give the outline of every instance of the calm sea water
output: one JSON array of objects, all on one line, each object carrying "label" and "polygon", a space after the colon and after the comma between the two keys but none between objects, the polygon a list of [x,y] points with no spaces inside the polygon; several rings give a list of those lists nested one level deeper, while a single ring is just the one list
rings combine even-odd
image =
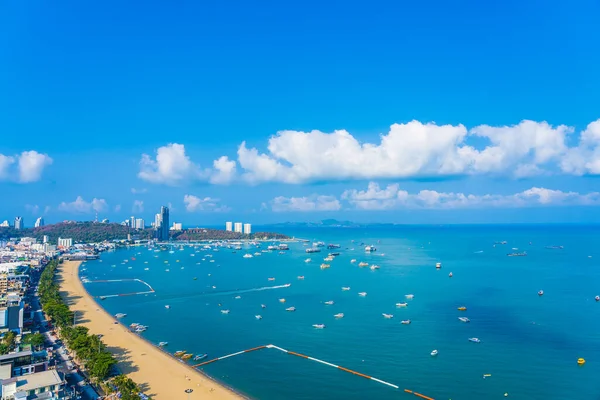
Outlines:
[{"label": "calm sea water", "polygon": [[[211,358],[266,344],[273,344],[367,374],[401,386],[399,390],[269,348],[207,365],[203,371],[255,399],[392,399],[411,396],[402,392],[404,387],[437,399],[490,399],[497,398],[536,399],[600,399],[600,303],[593,298],[600,293],[600,227],[578,226],[433,226],[417,227],[341,229],[305,228],[283,232],[303,238],[341,244],[340,254],[325,271],[318,268],[329,251],[307,255],[301,243],[291,244],[287,254],[270,253],[248,259],[241,258],[246,251],[201,251],[195,249],[155,252],[140,247],[104,254],[101,261],[87,262],[82,273],[90,279],[141,278],[157,291],[152,295],[109,298],[100,303],[111,313],[128,313],[122,323],[138,322],[151,327],[142,335],[152,342],[169,341],[168,351],[185,350],[195,354],[208,353]],[[140,283],[123,282],[119,283],[89,283],[85,285],[92,296],[146,290]],[[244,290],[291,283],[290,288],[256,291]],[[358,243],[375,244],[377,252],[367,255]],[[506,257],[513,247],[527,252],[527,257]],[[379,271],[357,267],[359,261],[380,265]],[[407,308],[396,308],[395,303],[409,301]],[[312,324],[326,324],[326,330],[313,329]],[[576,364],[579,356],[588,361],[583,367]],[[563,250],[546,249],[550,245],[563,245]],[[468,342],[468,337],[479,337],[482,343]],[[458,316],[468,316],[470,323],[459,322]],[[382,313],[393,313],[394,319],[383,319]],[[411,319],[412,325],[401,325],[402,319]],[[345,318],[337,320],[332,315],[342,312]],[[436,358],[429,355],[434,348],[440,352]],[[405,300],[405,294],[414,294],[414,300]],[[442,262],[442,270],[436,270],[435,262]],[[229,315],[222,315],[220,309],[230,309]],[[458,306],[467,306],[466,312],[457,311]],[[351,286],[351,291],[342,291],[341,286]],[[293,305],[297,312],[283,311]],[[369,293],[365,298],[357,295],[362,291]],[[506,245],[495,245],[499,241],[508,241]],[[322,304],[331,299],[335,305]]]}]

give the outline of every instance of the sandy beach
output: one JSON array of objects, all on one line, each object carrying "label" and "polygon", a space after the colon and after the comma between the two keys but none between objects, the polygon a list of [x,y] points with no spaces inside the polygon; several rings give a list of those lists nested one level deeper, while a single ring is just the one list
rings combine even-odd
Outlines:
[{"label": "sandy beach", "polygon": [[59,267],[59,280],[61,292],[65,297],[71,310],[76,311],[77,325],[82,325],[88,328],[91,334],[103,334],[103,341],[119,362],[119,369],[140,385],[144,393],[157,400],[187,399],[186,389],[194,389],[188,399],[242,399],[241,396],[167,355],[157,348],[137,336],[126,327],[120,324],[114,324],[115,319],[104,311],[85,290],[78,276],[80,262],[65,262]]}]

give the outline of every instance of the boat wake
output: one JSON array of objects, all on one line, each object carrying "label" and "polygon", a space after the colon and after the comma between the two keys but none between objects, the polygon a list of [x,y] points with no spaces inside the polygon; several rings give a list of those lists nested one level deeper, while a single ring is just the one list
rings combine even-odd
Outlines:
[{"label": "boat wake", "polygon": [[267,286],[255,288],[240,289],[230,290],[223,290],[219,291],[215,290],[206,292],[197,293],[181,294],[169,296],[170,295],[162,296],[155,297],[162,300],[167,299],[183,298],[198,297],[208,297],[230,295],[241,294],[245,293],[258,292],[268,290],[280,289],[287,288],[291,286],[291,284],[282,284],[284,285]]}]

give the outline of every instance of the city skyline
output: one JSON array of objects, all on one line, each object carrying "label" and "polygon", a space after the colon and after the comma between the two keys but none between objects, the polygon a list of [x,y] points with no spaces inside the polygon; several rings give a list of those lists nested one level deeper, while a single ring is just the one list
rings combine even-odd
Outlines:
[{"label": "city skyline", "polygon": [[[170,9],[150,4],[142,17],[133,6],[124,6],[122,19],[111,19],[108,4],[87,4],[75,9],[41,4],[34,14],[28,4],[11,3],[3,6],[10,21],[0,27],[0,33],[13,39],[0,45],[11,61],[0,65],[0,82],[11,97],[1,98],[3,135],[0,145],[0,191],[11,194],[0,201],[0,221],[21,215],[29,226],[40,216],[47,221],[108,219],[117,222],[136,214],[151,222],[154,210],[168,204],[172,218],[193,225],[248,219],[259,224],[289,221],[312,221],[327,218],[365,222],[426,223],[525,222],[600,222],[600,191],[595,184],[600,173],[600,115],[594,105],[600,86],[595,15],[600,14],[600,5],[591,2],[568,5],[555,0],[539,5],[507,2],[502,9],[475,2],[463,12],[444,2],[403,4],[390,2],[369,9],[339,8],[310,1],[290,14],[288,5],[272,5],[267,17],[251,5],[189,4],[176,20],[162,21],[174,40],[162,41],[154,21]],[[38,68],[42,56],[45,68]]]}]

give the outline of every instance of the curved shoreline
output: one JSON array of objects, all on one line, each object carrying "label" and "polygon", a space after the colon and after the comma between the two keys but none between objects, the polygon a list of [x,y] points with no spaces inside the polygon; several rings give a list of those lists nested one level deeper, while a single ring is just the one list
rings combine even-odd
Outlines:
[{"label": "curved shoreline", "polygon": [[140,336],[132,332],[125,326],[120,323],[115,324],[115,319],[88,294],[79,278],[80,261],[66,261],[58,267],[58,275],[61,293],[72,311],[76,312],[77,325],[86,326],[92,334],[101,334],[108,349],[118,361],[118,366],[121,371],[139,384],[143,392],[156,400],[166,400],[175,398],[177,393],[184,395],[184,389],[194,389],[188,399],[213,399],[217,400],[242,399],[246,398],[207,375],[185,363],[179,361],[168,353]]}]

